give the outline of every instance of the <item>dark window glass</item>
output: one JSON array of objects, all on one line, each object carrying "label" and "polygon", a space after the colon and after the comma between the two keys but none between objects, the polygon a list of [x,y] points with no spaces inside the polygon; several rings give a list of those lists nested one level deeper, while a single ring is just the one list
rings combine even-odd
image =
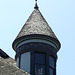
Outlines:
[{"label": "dark window glass", "polygon": [[45,54],[37,53],[35,55],[35,63],[38,64],[45,64]]},{"label": "dark window glass", "polygon": [[19,56],[19,67],[20,69],[21,61],[21,56]]},{"label": "dark window glass", "polygon": [[54,72],[52,68],[50,68],[49,71],[49,75],[53,75],[53,71]]},{"label": "dark window glass", "polygon": [[19,67],[19,56],[17,59],[17,67]]},{"label": "dark window glass", "polygon": [[45,66],[43,65],[35,65],[35,75],[45,75]]},{"label": "dark window glass", "polygon": [[49,66],[53,68],[55,68],[55,64],[54,57],[50,56],[49,57]]},{"label": "dark window glass", "polygon": [[39,53],[35,53],[35,75],[45,75],[45,54]]}]

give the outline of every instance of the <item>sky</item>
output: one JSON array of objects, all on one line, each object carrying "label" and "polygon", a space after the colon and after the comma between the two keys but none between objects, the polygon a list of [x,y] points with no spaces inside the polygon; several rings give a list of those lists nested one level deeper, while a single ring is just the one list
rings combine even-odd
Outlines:
[{"label": "sky", "polygon": [[[57,75],[75,75],[75,0],[38,0],[38,3],[39,9],[46,20],[58,38],[61,44],[61,49],[58,51],[57,56],[58,54],[57,67]],[[34,9],[35,1],[36,0],[0,0],[0,48],[7,53],[10,57],[15,58],[15,52],[12,48],[12,44],[14,40],[18,34],[22,27],[25,23],[28,18]]]}]

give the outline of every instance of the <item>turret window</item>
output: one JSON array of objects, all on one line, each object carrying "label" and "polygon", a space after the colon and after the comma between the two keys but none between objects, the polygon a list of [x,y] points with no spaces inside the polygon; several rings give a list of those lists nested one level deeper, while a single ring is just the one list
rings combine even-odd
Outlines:
[{"label": "turret window", "polygon": [[54,57],[50,56],[49,57],[49,75],[55,75],[54,72],[55,74],[54,70],[55,72],[55,61]]},{"label": "turret window", "polygon": [[17,57],[17,67],[19,67],[19,57]]},{"label": "turret window", "polygon": [[39,53],[35,53],[35,75],[45,75],[45,54]]},{"label": "turret window", "polygon": [[[46,59],[46,54],[43,53],[35,53],[35,75],[46,75],[47,72],[49,72],[49,75],[55,75],[55,68],[57,68],[55,67],[55,57],[52,56],[49,56],[49,59],[48,60]],[[47,62],[49,62],[49,64]],[[46,69],[48,67],[48,69]],[[46,71],[48,71],[46,72]],[[46,64],[47,63],[47,64]]]},{"label": "turret window", "polygon": [[17,59],[17,67],[21,68],[20,67],[21,61],[21,57],[20,55]]},{"label": "turret window", "polygon": [[35,75],[45,75],[45,66],[43,65],[35,65]]},{"label": "turret window", "polygon": [[51,67],[49,70],[49,75],[54,75],[54,71]]},{"label": "turret window", "polygon": [[54,58],[55,57],[49,56],[49,66],[53,68],[55,68],[55,62]]}]

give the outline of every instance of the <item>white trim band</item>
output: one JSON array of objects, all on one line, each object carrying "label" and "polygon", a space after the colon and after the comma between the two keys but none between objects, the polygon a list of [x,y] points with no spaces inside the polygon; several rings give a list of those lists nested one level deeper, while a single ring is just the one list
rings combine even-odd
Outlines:
[{"label": "white trim band", "polygon": [[17,45],[17,48],[24,44],[32,42],[39,42],[48,44],[52,46],[56,49],[56,46],[51,42],[45,40],[35,39],[32,39],[24,41]]}]

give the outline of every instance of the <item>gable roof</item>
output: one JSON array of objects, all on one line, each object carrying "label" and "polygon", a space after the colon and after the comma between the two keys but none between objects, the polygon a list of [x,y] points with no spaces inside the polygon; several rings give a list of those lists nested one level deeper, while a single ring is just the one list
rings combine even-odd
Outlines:
[{"label": "gable roof", "polygon": [[0,56],[4,58],[8,58],[9,57],[4,51],[0,49]]},{"label": "gable roof", "polygon": [[[4,58],[0,56],[0,75],[30,75],[17,67],[16,66],[16,61],[13,59],[9,57],[5,58]],[[4,51],[4,53],[5,53],[5,52]]]}]

